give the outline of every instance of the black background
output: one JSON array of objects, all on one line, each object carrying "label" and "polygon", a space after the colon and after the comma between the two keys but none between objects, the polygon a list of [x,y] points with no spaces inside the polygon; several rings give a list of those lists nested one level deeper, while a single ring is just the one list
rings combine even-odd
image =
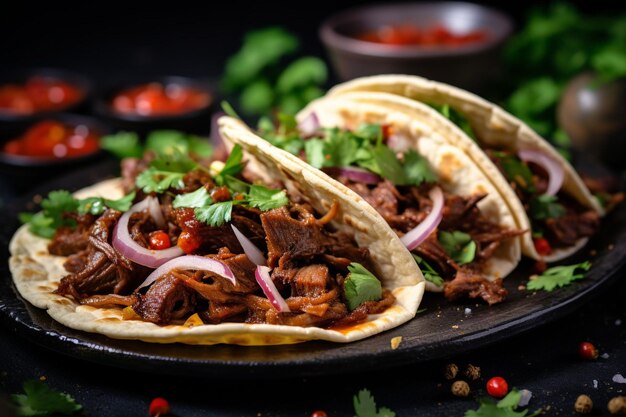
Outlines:
[{"label": "black background", "polygon": [[[368,364],[364,363],[362,373],[336,377],[269,381],[232,381],[215,379],[175,378],[136,373],[80,362],[29,344],[7,327],[0,328],[0,389],[16,393],[25,379],[47,376],[50,385],[72,394],[84,405],[88,416],[145,416],[151,397],[164,396],[170,400],[176,416],[309,416],[314,409],[325,409],[330,416],[352,416],[352,395],[362,388],[370,388],[379,403],[395,410],[398,416],[430,415],[461,416],[465,410],[478,407],[474,397],[485,394],[484,384],[488,376],[499,375],[506,377],[512,386],[530,389],[534,395],[530,409],[548,408],[546,415],[574,415],[573,404],[579,394],[586,393],[595,400],[594,415],[608,415],[606,404],[611,397],[625,391],[626,385],[611,382],[614,374],[626,375],[626,284],[622,282],[605,291],[591,303],[566,318],[505,342],[444,361],[422,364],[381,372],[367,372]],[[142,76],[173,74],[217,78],[221,73],[225,59],[237,50],[245,31],[270,25],[283,25],[300,36],[304,53],[325,54],[316,34],[320,22],[334,12],[363,2],[257,2],[252,4],[236,1],[147,3],[143,5],[129,2],[52,3],[14,2],[0,13],[0,65],[3,71],[32,67],[58,67],[76,70],[92,78],[100,86]],[[471,384],[473,393],[469,399],[457,399],[449,394],[449,382],[442,379],[441,366],[451,360],[462,366],[470,362],[482,366],[484,378]],[[578,343],[590,339],[608,356],[593,362],[582,361],[576,354]],[[508,12],[520,23],[529,6],[545,3],[540,1],[518,3],[482,2]],[[619,10],[607,1],[581,2],[577,4],[587,12]]]}]

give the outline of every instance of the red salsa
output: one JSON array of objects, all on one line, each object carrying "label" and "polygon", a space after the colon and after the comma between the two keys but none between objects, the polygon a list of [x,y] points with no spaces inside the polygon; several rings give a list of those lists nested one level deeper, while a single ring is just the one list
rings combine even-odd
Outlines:
[{"label": "red salsa", "polygon": [[145,116],[168,115],[174,115],[200,109],[209,105],[211,99],[208,93],[194,88],[174,83],[167,84],[155,83],[149,83],[124,90],[116,95],[112,101],[112,106],[115,111],[128,114],[131,113]]},{"label": "red salsa", "polygon": [[38,123],[29,128],[22,136],[11,140],[4,144],[3,149],[3,153],[11,155],[56,159],[71,158],[86,155],[95,152],[99,147],[99,135],[84,125],[67,125],[58,121],[46,120]]},{"label": "red salsa", "polygon": [[20,115],[30,115],[38,112],[55,111],[64,109],[80,101],[84,97],[84,92],[78,87],[56,78],[43,76],[33,76],[26,80],[25,84],[19,84],[13,83],[0,86],[0,111],[12,113]]},{"label": "red salsa", "polygon": [[358,35],[357,39],[370,42],[399,46],[459,46],[474,43],[479,43],[485,41],[488,37],[487,33],[481,30],[477,30],[462,34],[457,34],[452,32],[442,25],[438,24],[429,28],[421,28],[411,24],[404,24],[393,26],[383,26],[376,30],[364,32]]}]

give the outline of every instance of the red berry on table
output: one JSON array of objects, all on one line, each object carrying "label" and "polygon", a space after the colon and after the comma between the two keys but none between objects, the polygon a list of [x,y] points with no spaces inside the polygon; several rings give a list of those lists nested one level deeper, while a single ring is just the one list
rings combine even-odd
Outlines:
[{"label": "red berry on table", "polygon": [[496,398],[501,398],[505,396],[508,392],[508,385],[505,379],[501,377],[493,377],[487,381],[486,386],[488,394]]},{"label": "red berry on table", "polygon": [[161,397],[157,397],[152,400],[149,407],[149,415],[152,417],[158,417],[166,415],[170,412],[170,407],[168,401]]},{"label": "red berry on table", "polygon": [[311,417],[327,417],[327,413],[325,411],[317,410],[311,414]]},{"label": "red berry on table", "polygon": [[597,349],[592,343],[588,342],[582,342],[579,347],[579,356],[584,359],[591,360],[596,360],[599,354]]}]

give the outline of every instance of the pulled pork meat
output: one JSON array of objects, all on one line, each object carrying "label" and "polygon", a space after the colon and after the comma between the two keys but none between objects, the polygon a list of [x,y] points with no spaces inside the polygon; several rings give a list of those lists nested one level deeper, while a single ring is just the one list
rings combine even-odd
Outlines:
[{"label": "pulled pork meat", "polygon": [[[476,195],[465,197],[444,193],[445,200],[442,220],[437,229],[447,231],[461,231],[470,235],[476,246],[476,255],[474,260],[466,265],[459,265],[455,262],[438,241],[436,232],[432,234],[413,251],[424,259],[437,270],[446,281],[444,285],[444,294],[448,300],[455,300],[463,297],[480,298],[490,304],[502,301],[508,292],[502,287],[502,280],[489,281],[481,273],[484,263],[490,259],[503,242],[521,235],[524,231],[506,228],[492,221],[482,214],[477,204],[486,195]],[[355,182],[347,178],[340,176],[338,180],[356,192],[372,205],[399,235],[403,235],[418,225],[425,219],[432,208],[433,203],[428,197],[428,192],[432,186],[427,184],[419,186],[396,186],[388,180],[384,179],[373,185]]]}]

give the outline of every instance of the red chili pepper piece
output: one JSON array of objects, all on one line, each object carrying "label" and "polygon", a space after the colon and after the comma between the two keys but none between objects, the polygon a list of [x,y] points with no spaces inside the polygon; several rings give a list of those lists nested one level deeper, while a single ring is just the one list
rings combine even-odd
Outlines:
[{"label": "red chili pepper piece", "polygon": [[543,238],[535,238],[533,239],[534,245],[536,250],[539,255],[547,255],[551,253],[552,253],[552,248],[550,244],[547,239]]},{"label": "red chili pepper piece", "polygon": [[592,343],[588,342],[582,342],[579,347],[579,356],[584,359],[589,360],[594,360],[598,358],[599,353],[597,349]]},{"label": "red chili pepper piece", "polygon": [[149,248],[153,250],[162,250],[170,248],[171,244],[168,234],[161,230],[160,230],[149,233]]},{"label": "red chili pepper piece", "polygon": [[165,415],[170,412],[170,406],[167,400],[161,397],[157,397],[152,400],[149,407],[149,415],[152,417],[157,417]]},{"label": "red chili pepper piece", "polygon": [[505,396],[508,392],[508,384],[504,378],[500,377],[494,377],[489,379],[486,385],[487,391],[490,396],[497,398],[501,398]]}]

